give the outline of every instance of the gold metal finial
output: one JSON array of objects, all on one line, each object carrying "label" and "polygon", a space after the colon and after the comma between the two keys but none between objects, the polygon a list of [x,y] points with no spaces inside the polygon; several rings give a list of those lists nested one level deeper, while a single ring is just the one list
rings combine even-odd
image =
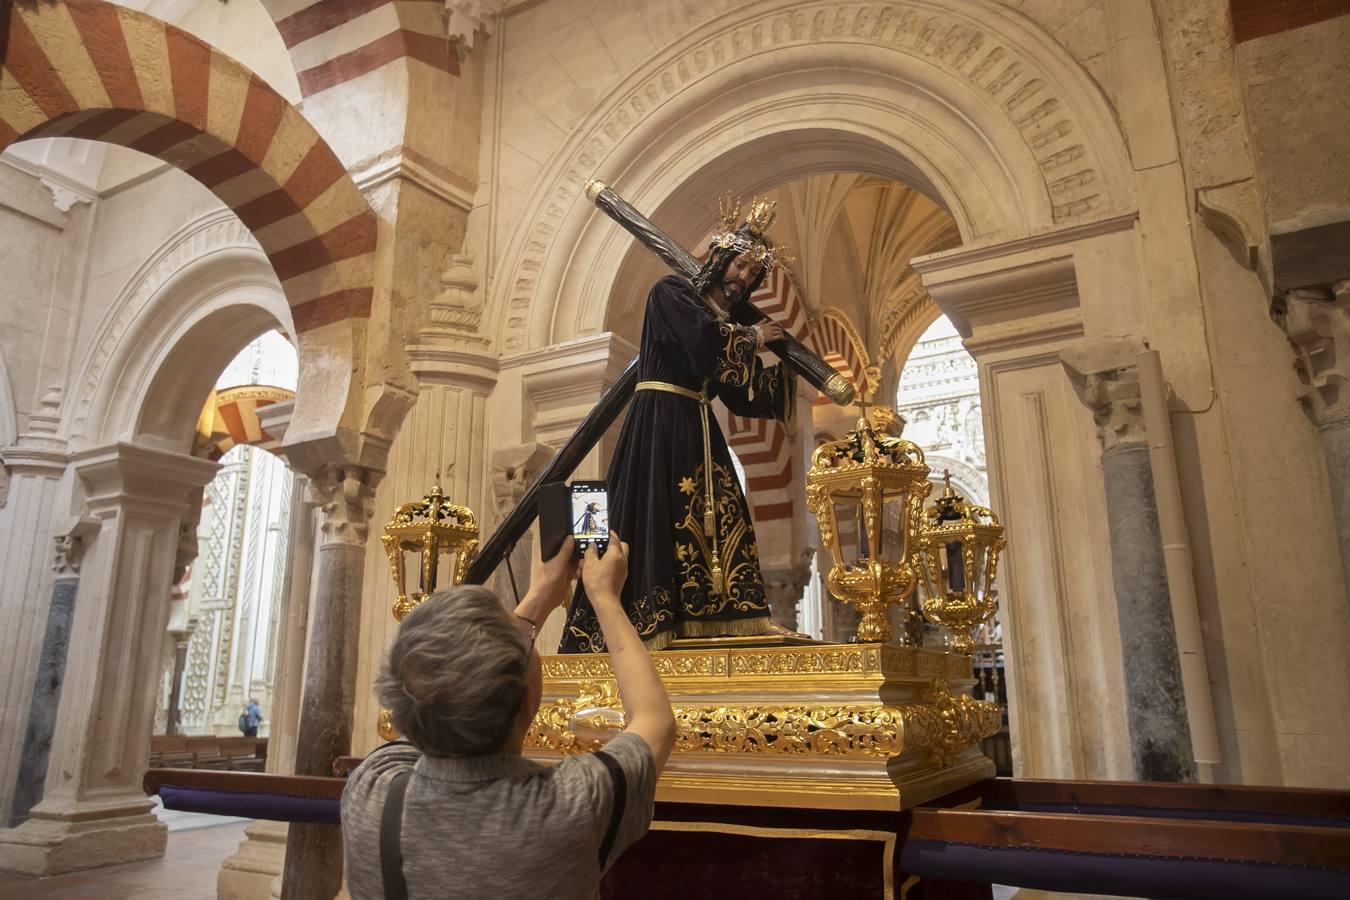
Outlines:
[{"label": "gold metal finial", "polygon": [[741,201],[739,196],[735,196],[729,191],[723,193],[719,199],[719,215],[723,229],[727,231],[733,231],[738,227],[740,213]]},{"label": "gold metal finial", "polygon": [[752,233],[757,237],[762,236],[767,229],[771,227],[776,218],[776,201],[756,196],[752,201],[750,212],[747,218],[747,223]]},{"label": "gold metal finial", "polygon": [[600,193],[608,188],[607,184],[597,179],[593,179],[586,184],[585,193],[588,200],[594,202]]}]

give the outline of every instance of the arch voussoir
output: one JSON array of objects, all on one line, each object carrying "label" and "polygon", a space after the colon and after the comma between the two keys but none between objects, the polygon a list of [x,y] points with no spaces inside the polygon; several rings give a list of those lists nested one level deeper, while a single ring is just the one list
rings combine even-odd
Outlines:
[{"label": "arch voussoir", "polygon": [[334,152],[299,111],[244,66],[188,33],[139,12],[98,0],[68,0],[17,7],[9,23],[8,50],[0,76],[0,150],[19,140],[41,137],[83,138],[121,145],[156,157],[196,178],[235,212],[254,235],[276,271],[290,305],[297,332],[369,315],[373,298],[373,258],[378,236],[377,217]]}]

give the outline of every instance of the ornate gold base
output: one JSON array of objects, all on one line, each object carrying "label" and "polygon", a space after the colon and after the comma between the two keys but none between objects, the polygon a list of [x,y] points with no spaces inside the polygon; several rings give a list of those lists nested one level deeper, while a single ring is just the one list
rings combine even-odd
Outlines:
[{"label": "ornate gold base", "polygon": [[[901,809],[993,775],[994,765],[973,748],[982,737],[998,732],[1000,720],[996,705],[966,695],[974,680],[969,656],[887,644],[826,644],[777,635],[687,642],[653,655],[676,712],[678,743],[658,786],[658,800],[827,809]],[[605,654],[544,656],[544,702],[526,740],[526,754],[543,761],[598,748],[622,727],[622,711]]]}]

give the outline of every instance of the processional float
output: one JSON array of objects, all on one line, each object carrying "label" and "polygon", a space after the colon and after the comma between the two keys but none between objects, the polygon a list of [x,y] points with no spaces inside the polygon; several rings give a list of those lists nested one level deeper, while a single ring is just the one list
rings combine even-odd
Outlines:
[{"label": "processional float", "polygon": [[[815,448],[807,478],[807,500],[833,562],[825,579],[830,593],[860,612],[856,643],[830,644],[794,635],[677,640],[653,657],[676,712],[676,747],[659,781],[653,829],[611,867],[601,891],[607,897],[769,896],[988,897],[990,882],[1054,890],[1153,896],[1350,896],[1350,791],[998,779],[978,743],[1001,728],[998,705],[973,698],[972,631],[996,612],[995,582],[1004,529],[992,511],[960,499],[949,483],[934,504],[924,506],[931,487],[921,447],[876,425],[864,411],[851,433]],[[424,498],[398,507],[383,537],[397,591],[392,614],[399,620],[437,588],[485,581],[536,517],[539,485],[568,478],[631,398],[638,369],[634,359],[482,546],[473,512],[445,498],[438,482]],[[342,779],[157,769],[147,773],[144,785],[170,808],[337,825]],[[526,738],[526,754],[544,762],[599,748],[623,727],[623,709],[606,653],[543,656],[544,699]],[[587,196],[681,275],[693,279],[699,262],[606,186],[592,181]],[[853,401],[852,385],[791,337],[769,347],[812,385],[841,406]],[[947,648],[926,647],[891,631],[887,610],[898,606],[948,632]],[[738,304],[742,323],[763,317],[748,304]],[[383,713],[378,728],[386,740],[398,736]],[[359,760],[335,760],[335,772],[346,774]]]}]

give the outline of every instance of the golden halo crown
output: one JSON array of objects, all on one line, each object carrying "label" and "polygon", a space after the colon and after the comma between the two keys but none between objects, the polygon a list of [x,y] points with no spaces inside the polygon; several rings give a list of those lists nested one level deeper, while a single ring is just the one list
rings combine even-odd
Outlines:
[{"label": "golden halo crown", "polygon": [[765,233],[772,225],[776,217],[776,201],[756,196],[751,200],[744,224],[740,222],[742,199],[727,192],[721,196],[719,204],[721,228],[711,241],[710,248],[727,249],[734,248],[740,252],[749,252],[752,258],[767,269],[789,258],[785,247],[775,246]]}]

